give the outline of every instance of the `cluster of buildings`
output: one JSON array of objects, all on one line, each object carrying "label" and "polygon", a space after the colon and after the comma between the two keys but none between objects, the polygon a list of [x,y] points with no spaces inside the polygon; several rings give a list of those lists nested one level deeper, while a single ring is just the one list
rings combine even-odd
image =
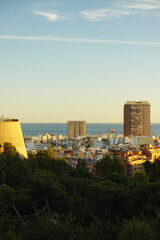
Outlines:
[{"label": "cluster of buildings", "polygon": [[101,161],[108,152],[112,156],[120,159],[125,168],[126,174],[129,177],[134,177],[136,170],[144,170],[144,162],[147,160],[152,162],[156,159],[160,159],[160,138],[157,136],[151,136],[150,129],[150,104],[146,101],[134,102],[136,101],[128,101],[124,106],[124,134],[120,134],[116,135],[114,129],[112,128],[106,133],[95,135],[86,135],[86,121],[67,121],[67,136],[61,135],[55,135],[47,133],[36,137],[23,137],[21,127],[18,119],[0,120],[0,151],[3,152],[3,142],[11,142],[20,154],[27,158],[27,153],[33,152],[35,153],[41,149],[48,149],[48,143],[52,146],[55,151],[57,157],[63,157],[69,165],[75,169],[79,159],[85,159],[90,172],[95,176],[96,172],[95,166],[97,161]]},{"label": "cluster of buildings", "polygon": [[47,149],[48,144],[52,145],[57,157],[62,157],[66,159],[67,163],[75,169],[79,159],[85,159],[88,167],[94,176],[96,174],[95,167],[97,161],[100,161],[108,152],[111,156],[115,156],[120,159],[125,168],[126,174],[129,177],[134,177],[136,170],[144,170],[144,163],[147,159],[152,162],[156,159],[160,158],[160,141],[158,137],[151,136],[150,129],[150,104],[146,101],[134,102],[136,101],[128,101],[124,106],[124,135],[120,134],[116,135],[114,129],[110,128],[110,130],[106,133],[98,135],[86,135],[86,121],[67,121],[67,136],[59,135],[46,134],[35,137],[31,139],[34,146],[31,150],[28,147],[28,152],[33,151],[35,152],[39,149]]},{"label": "cluster of buildings", "polygon": [[[157,137],[138,137],[132,138],[142,144],[138,145],[135,145],[128,141],[130,138],[125,139],[122,135],[115,136],[111,134],[103,134],[98,136],[94,135],[84,136],[80,136],[76,138],[68,138],[68,136],[57,135],[57,136],[51,134],[49,139],[45,135],[30,139],[33,140],[26,142],[28,152],[36,152],[40,149],[47,149],[49,143],[53,148],[57,157],[62,157],[66,160],[69,165],[75,168],[78,162],[78,159],[85,159],[88,167],[94,176],[95,174],[95,168],[96,162],[104,158],[107,153],[114,157],[118,157],[121,161],[125,168],[126,174],[129,177],[133,177],[136,171],[140,169],[144,171],[143,163],[147,160],[152,162],[156,159],[160,158],[160,139]],[[29,149],[29,142],[32,144]],[[42,140],[42,139],[48,139],[46,140]],[[148,143],[150,140],[150,144]]]}]

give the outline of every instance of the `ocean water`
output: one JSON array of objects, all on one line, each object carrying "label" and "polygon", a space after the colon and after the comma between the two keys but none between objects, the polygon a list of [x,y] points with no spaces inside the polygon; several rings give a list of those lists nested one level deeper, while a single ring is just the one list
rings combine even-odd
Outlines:
[{"label": "ocean water", "polygon": [[[67,124],[65,123],[23,123],[21,124],[23,135],[30,136],[37,136],[41,134],[50,133],[57,135],[58,134],[67,135]],[[98,134],[107,133],[107,132],[111,126],[116,132],[116,134],[122,134],[123,132],[123,124],[121,123],[87,123],[86,126],[86,133],[89,134],[94,135]],[[160,135],[160,123],[152,123],[151,126],[151,135]]]}]

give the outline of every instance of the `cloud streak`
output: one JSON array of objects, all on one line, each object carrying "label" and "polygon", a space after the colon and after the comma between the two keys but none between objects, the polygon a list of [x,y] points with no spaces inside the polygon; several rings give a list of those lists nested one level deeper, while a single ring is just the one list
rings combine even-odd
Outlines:
[{"label": "cloud streak", "polygon": [[48,21],[58,21],[66,19],[66,17],[60,15],[60,14],[48,12],[42,11],[33,11],[33,14],[38,15],[45,17]]},{"label": "cloud streak", "polygon": [[119,18],[125,15],[128,15],[129,13],[128,11],[124,10],[114,9],[110,10],[106,9],[99,9],[97,10],[86,10],[81,12],[81,14],[82,16],[90,21],[101,21],[111,18]]},{"label": "cloud streak", "polygon": [[50,37],[44,36],[46,37],[40,36],[24,36],[6,35],[0,35],[0,40],[22,40],[37,41],[41,41],[56,42],[60,42],[77,43],[88,43],[105,44],[110,44],[134,45],[154,46],[160,46],[160,42],[156,42],[138,41],[130,41],[122,40],[104,39],[97,39],[79,38],[72,38],[54,37]]},{"label": "cloud streak", "polygon": [[152,14],[153,15],[157,16],[157,12],[160,10],[160,0],[120,0],[116,1],[113,1],[112,4],[108,5],[107,6],[107,7],[99,9],[88,9],[80,12],[81,16],[89,21],[103,21],[107,19],[116,18],[120,18],[129,15],[141,14],[147,12]]},{"label": "cloud streak", "polygon": [[147,11],[152,10],[156,10],[160,9],[160,2],[154,1],[153,2],[143,1],[145,2],[135,3],[124,5],[124,8],[131,9]]}]

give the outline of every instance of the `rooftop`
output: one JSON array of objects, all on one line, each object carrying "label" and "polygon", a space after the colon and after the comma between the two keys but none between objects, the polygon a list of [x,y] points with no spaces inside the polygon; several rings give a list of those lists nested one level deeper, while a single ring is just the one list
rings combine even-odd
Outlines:
[{"label": "rooftop", "polygon": [[0,122],[18,122],[20,120],[16,119],[8,118],[0,117]]},{"label": "rooftop", "polygon": [[128,102],[125,104],[130,104],[128,105],[135,104],[135,105],[140,104],[140,105],[143,104],[149,104],[148,101],[137,101],[139,102],[133,101],[126,101]]}]

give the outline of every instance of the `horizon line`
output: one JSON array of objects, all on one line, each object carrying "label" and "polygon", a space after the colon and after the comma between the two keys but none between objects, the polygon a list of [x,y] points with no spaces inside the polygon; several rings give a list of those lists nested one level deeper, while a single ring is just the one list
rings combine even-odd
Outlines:
[{"label": "horizon line", "polygon": [[153,46],[160,46],[160,42],[156,42],[140,41],[131,41],[125,40],[107,39],[103,39],[85,38],[70,38],[51,36],[23,36],[17,35],[19,36],[13,35],[0,35],[0,39],[3,40],[22,40],[39,41],[45,41],[56,42],[81,43],[89,43],[106,44],[119,44],[126,45],[124,44],[131,45],[136,45]]},{"label": "horizon line", "polygon": [[[21,122],[19,123],[26,124],[67,124],[67,122]],[[103,122],[86,122],[86,124],[125,124],[122,122],[115,122],[117,123],[113,122],[107,122],[109,123]],[[149,124],[160,124],[160,122],[152,122]]]}]

